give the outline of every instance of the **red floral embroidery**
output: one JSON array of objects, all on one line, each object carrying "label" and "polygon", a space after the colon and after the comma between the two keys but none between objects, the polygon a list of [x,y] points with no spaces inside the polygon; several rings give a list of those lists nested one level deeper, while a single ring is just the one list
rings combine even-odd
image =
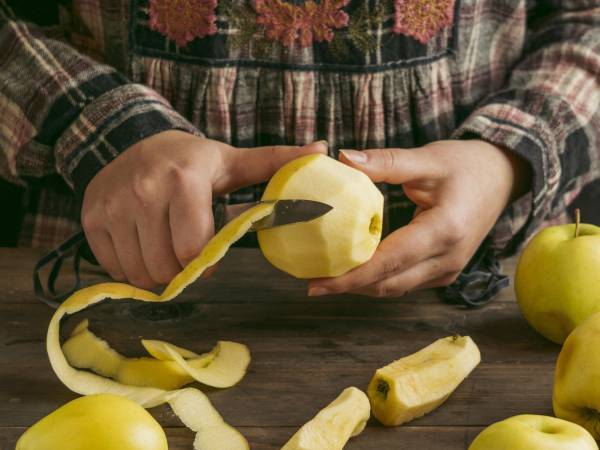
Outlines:
[{"label": "red floral embroidery", "polygon": [[258,14],[257,22],[265,27],[265,34],[268,38],[279,41],[285,46],[290,47],[298,40],[301,47],[311,46],[313,42],[331,41],[333,37],[333,30],[347,26],[349,18],[348,14],[340,9],[348,4],[350,0],[322,0],[318,3],[312,0],[308,0],[302,5],[296,5],[280,0],[256,0],[256,7]]},{"label": "red floral embroidery", "polygon": [[402,34],[412,36],[420,42],[426,44],[440,30],[453,22],[454,8],[454,0],[395,0],[395,23],[393,31],[398,34]]},{"label": "red floral embroidery", "polygon": [[217,0],[150,0],[149,6],[150,28],[160,33],[173,40],[180,46],[184,46],[197,37],[200,38],[217,33],[215,9],[217,5]]}]

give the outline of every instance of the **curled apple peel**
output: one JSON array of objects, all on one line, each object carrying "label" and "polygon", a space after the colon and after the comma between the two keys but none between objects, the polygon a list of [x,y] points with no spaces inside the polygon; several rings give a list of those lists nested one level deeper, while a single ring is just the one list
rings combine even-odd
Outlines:
[{"label": "curled apple peel", "polygon": [[[243,213],[220,230],[206,245],[200,255],[190,262],[167,286],[160,295],[122,283],[104,283],[84,288],[74,293],[56,310],[49,324],[46,345],[51,365],[58,378],[71,390],[82,395],[103,394],[114,394],[130,399],[146,408],[168,403],[186,426],[196,432],[194,450],[240,450],[249,448],[246,439],[236,430],[227,424],[202,392],[193,388],[169,390],[153,386],[139,386],[127,385],[98,374],[78,369],[70,365],[60,344],[60,322],[63,317],[77,312],[106,299],[130,299],[148,302],[167,302],[179,295],[187,285],[191,284],[208,268],[220,260],[232,244],[247,232],[254,222],[271,213],[273,206],[269,204],[259,204]],[[225,387],[239,380],[245,372],[249,356],[238,344],[221,342],[219,351],[206,367],[196,367],[186,359],[202,356],[160,341],[151,341],[146,344],[153,356],[159,356],[158,361],[174,362],[184,373],[205,383]],[[113,350],[103,341],[90,334],[85,322],[75,328],[73,340],[79,335],[84,336],[96,356],[101,355],[101,362],[86,362],[90,367],[109,376],[117,374],[124,358]],[[81,356],[80,344],[75,344],[70,356]]]}]

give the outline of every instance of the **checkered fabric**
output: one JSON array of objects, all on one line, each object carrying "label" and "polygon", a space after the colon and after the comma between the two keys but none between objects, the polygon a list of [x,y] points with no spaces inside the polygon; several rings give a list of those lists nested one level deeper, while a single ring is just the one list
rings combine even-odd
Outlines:
[{"label": "checkered fabric", "polygon": [[[37,25],[29,21],[28,0],[0,0],[0,173],[5,179],[28,187],[27,212],[20,238],[21,245],[51,247],[78,228],[79,200],[90,178],[119,154],[140,139],[168,129],[180,129],[243,147],[273,144],[303,144],[325,138],[334,157],[339,148],[409,148],[444,139],[484,139],[522,156],[533,168],[532,190],[508,207],[480,249],[475,263],[465,270],[465,280],[498,277],[497,258],[514,253],[539,227],[565,217],[565,209],[584,186],[600,179],[600,0],[585,0],[77,0],[43,3],[49,11]],[[404,196],[400,186],[384,186],[389,230],[409,221],[414,207]],[[250,201],[260,196],[261,186],[229,195],[228,201]],[[465,295],[461,284],[452,294],[467,302],[490,294]]]}]

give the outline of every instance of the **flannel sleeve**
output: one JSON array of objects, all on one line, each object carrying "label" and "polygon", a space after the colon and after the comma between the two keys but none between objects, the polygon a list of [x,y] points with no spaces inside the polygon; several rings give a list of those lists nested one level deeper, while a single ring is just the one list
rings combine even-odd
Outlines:
[{"label": "flannel sleeve", "polygon": [[4,2],[0,0],[0,176],[14,183],[25,184],[32,180],[59,173],[80,199],[88,183],[98,171],[135,142],[165,130],[178,129],[199,135],[197,129],[170,107],[168,102],[154,91],[142,85],[132,83],[124,76],[109,66],[98,63],[80,54],[66,43],[46,37],[34,26],[16,18]]},{"label": "flannel sleeve", "polygon": [[504,88],[488,97],[455,132],[456,138],[479,138],[514,152],[530,164],[533,170],[533,178],[530,192],[507,208],[490,235],[492,249],[500,256],[513,254],[546,220],[560,215],[586,184],[600,178],[600,0],[546,0],[542,6],[547,12],[529,31],[526,53],[514,70]]},{"label": "flannel sleeve", "polygon": [[514,254],[547,220],[564,214],[566,207],[588,183],[600,179],[600,0],[546,0],[538,3],[529,12],[531,19],[538,18],[529,28],[525,52],[502,89],[489,95],[455,132],[454,137],[460,139],[481,139],[513,152],[529,163],[533,174],[530,191],[507,207],[487,238],[455,283],[444,290],[444,298],[447,302],[477,306],[489,301],[504,287],[508,286],[508,278],[501,273],[498,258]]}]

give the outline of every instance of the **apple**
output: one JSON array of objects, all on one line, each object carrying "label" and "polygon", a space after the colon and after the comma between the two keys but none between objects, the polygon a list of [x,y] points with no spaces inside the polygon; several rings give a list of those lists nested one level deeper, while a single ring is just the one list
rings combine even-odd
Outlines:
[{"label": "apple", "polygon": [[370,416],[370,409],[368,397],[360,389],[353,387],[345,388],[337,398],[323,409],[312,419],[301,427],[280,450],[342,450],[349,439],[359,434],[363,431]]},{"label": "apple", "polygon": [[547,338],[557,343],[561,344],[575,327],[591,315],[600,310],[600,227],[580,223],[575,224],[549,227],[539,232],[524,249],[518,262],[515,278],[515,286],[517,301],[524,316],[534,329]]},{"label": "apple", "polygon": [[383,424],[389,426],[396,426],[422,416],[432,411],[442,404],[481,361],[479,349],[469,336],[451,336],[438,340],[415,353],[397,360],[377,370],[372,379],[367,390],[374,416]]},{"label": "apple", "polygon": [[332,158],[319,154],[314,154],[295,159],[284,166],[275,173],[265,190],[262,200],[293,199],[305,199],[323,202],[334,207],[331,211],[317,219],[307,222],[287,225],[259,231],[257,235],[261,250],[267,259],[276,267],[298,278],[337,277],[370,259],[381,240],[384,197],[371,180],[363,173]]},{"label": "apple", "polygon": [[469,446],[469,450],[598,450],[598,446],[592,437],[585,429],[578,425],[564,420],[542,415],[518,415],[496,423],[483,430]]},{"label": "apple", "polygon": [[144,408],[133,401],[123,397],[109,394],[101,394],[81,397],[69,402],[40,420],[26,431],[17,442],[16,450],[168,450],[168,445],[164,431],[158,423]]},{"label": "apple", "polygon": [[556,416],[579,424],[585,428],[593,435],[595,439],[600,440],[600,313],[596,313],[581,324],[568,336],[559,355],[556,367],[553,394],[553,408]]}]

